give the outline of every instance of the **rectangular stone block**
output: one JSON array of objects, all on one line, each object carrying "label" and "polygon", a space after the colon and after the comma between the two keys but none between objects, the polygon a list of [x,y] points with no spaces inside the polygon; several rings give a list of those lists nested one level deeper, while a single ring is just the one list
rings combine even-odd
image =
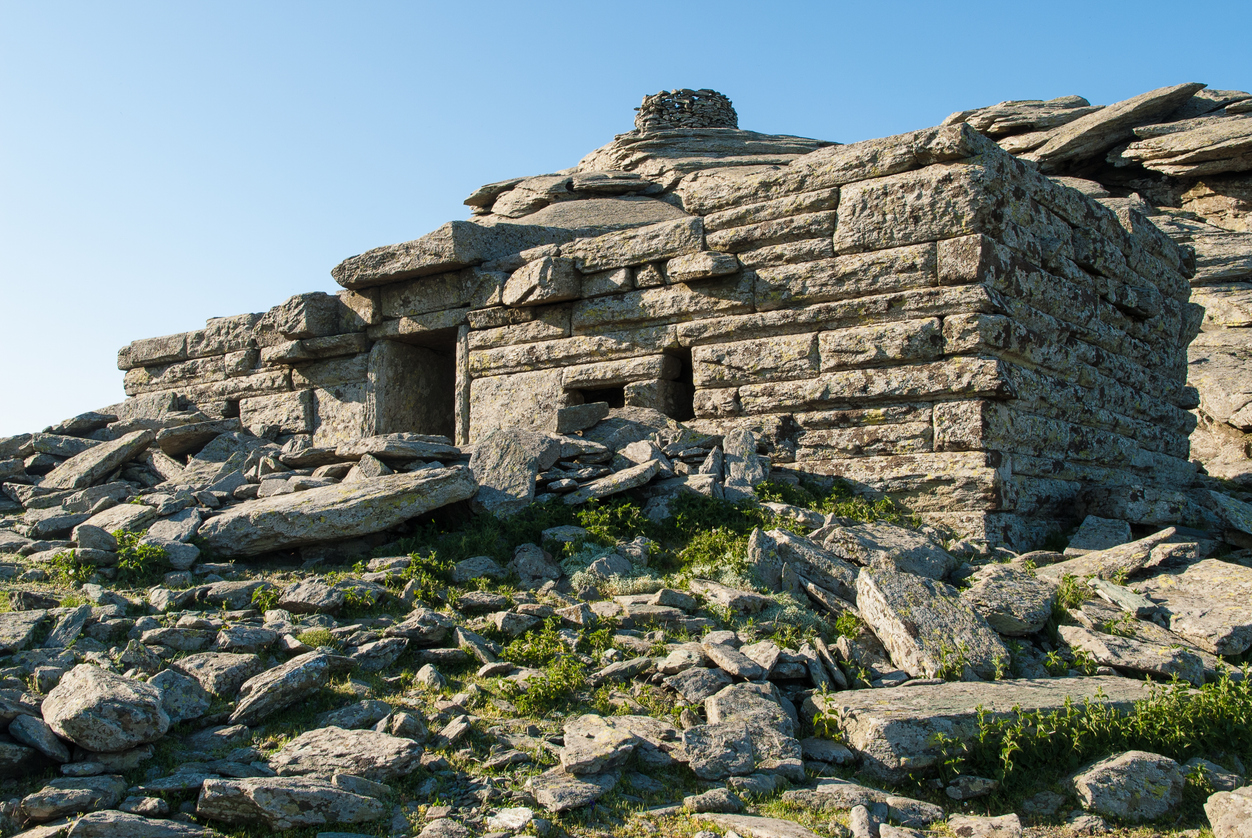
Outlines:
[{"label": "rectangular stone block", "polygon": [[574,302],[571,327],[576,334],[604,328],[621,327],[636,323],[651,325],[687,321],[703,316],[732,314],[751,311],[753,306],[752,279],[746,274],[739,274],[690,285],[682,283]]},{"label": "rectangular stone block", "polygon": [[894,291],[933,286],[937,284],[936,249],[933,242],[861,254],[853,254],[812,262],[761,268],[756,271],[755,289],[757,310],[762,311],[814,303],[876,295]]},{"label": "rectangular stone block", "polygon": [[821,333],[819,342],[822,372],[858,367],[875,366],[891,363],[934,360],[943,354],[944,345],[941,322],[937,317],[879,325],[845,328]]},{"label": "rectangular stone block", "polygon": [[300,365],[292,370],[292,383],[297,388],[324,388],[334,385],[364,383],[367,379],[369,353],[364,353],[343,358],[337,358]]},{"label": "rectangular stone block", "polygon": [[678,341],[685,346],[690,346],[873,324],[975,312],[1000,313],[1004,311],[1002,300],[983,285],[969,285],[955,288],[926,288],[827,303],[818,303],[797,309],[777,310],[739,316],[715,317],[680,324],[677,328]]},{"label": "rectangular stone block", "polygon": [[813,455],[796,457],[796,468],[839,477],[861,493],[871,496],[888,495],[908,509],[916,512],[997,511],[1012,509],[1011,492],[1008,488],[1011,472],[1006,457],[996,452],[976,452],[907,454],[853,458],[841,458]]},{"label": "rectangular stone block", "polygon": [[994,233],[1003,224],[1007,163],[1007,155],[987,155],[975,163],[956,163],[944,166],[931,166],[915,171],[847,185],[841,192],[838,227],[834,236],[835,253],[863,252],[903,246],[981,232]]},{"label": "rectangular stone block", "polygon": [[745,385],[739,388],[739,397],[746,413],[806,411],[863,404],[867,401],[897,402],[926,397],[941,398],[983,396],[993,398],[1008,398],[1013,395],[1005,365],[999,361],[975,358],[962,358],[913,365],[831,372],[807,381]]},{"label": "rectangular stone block", "polygon": [[680,373],[681,365],[677,358],[665,355],[652,356],[574,366],[564,368],[562,383],[565,390],[596,389],[620,386],[632,382],[651,380],[667,380],[677,378]]},{"label": "rectangular stone block", "polygon": [[835,231],[836,215],[835,211],[822,211],[734,227],[706,234],[707,247],[712,250],[734,253],[766,246],[831,235]]},{"label": "rectangular stone block", "polygon": [[882,406],[878,407],[804,412],[796,413],[793,418],[797,425],[806,430],[833,428],[853,428],[872,425],[915,423],[932,423],[933,409],[938,405],[923,402]]},{"label": "rectangular stone block", "polygon": [[471,329],[488,329],[527,322],[535,317],[534,309],[521,309],[500,306],[477,310],[471,310],[468,314],[468,321]]},{"label": "rectangular stone block", "polygon": [[577,397],[566,392],[562,385],[562,370],[554,369],[473,379],[470,386],[471,417],[469,437],[471,443],[480,440],[495,430],[512,427],[545,431],[554,425],[556,411],[577,402]]},{"label": "rectangular stone block", "polygon": [[738,398],[738,388],[730,388],[706,389],[696,389],[693,398],[693,407],[695,416],[700,419],[719,419],[738,416],[742,414],[742,407]]},{"label": "rectangular stone block", "polygon": [[696,347],[692,352],[694,384],[698,387],[722,387],[766,381],[786,381],[811,377],[819,371],[820,363],[816,334],[801,334],[738,342],[713,344]]},{"label": "rectangular stone block", "polygon": [[738,227],[754,225],[769,221],[837,209],[839,194],[838,188],[831,188],[781,197],[773,200],[736,207],[707,215],[704,219],[706,234]]},{"label": "rectangular stone block", "polygon": [[379,292],[375,289],[366,289],[359,291],[346,289],[336,294],[341,304],[339,312],[340,318],[338,332],[345,333],[363,331],[366,327],[377,324],[382,318],[380,307]]},{"label": "rectangular stone block", "polygon": [[805,431],[797,437],[797,460],[864,457],[921,453],[933,450],[933,435],[931,422],[910,422]]},{"label": "rectangular stone block", "polygon": [[631,268],[617,268],[585,275],[582,279],[581,288],[581,297],[589,298],[611,294],[621,293],[632,290],[634,286]]},{"label": "rectangular stone block", "polygon": [[690,418],[692,398],[691,385],[681,381],[665,380],[649,380],[627,383],[624,388],[624,404],[629,407],[643,407],[653,409],[679,421]]},{"label": "rectangular stone block", "polygon": [[506,273],[470,268],[387,285],[380,290],[380,313],[383,318],[394,318],[426,314],[437,311],[467,307],[477,309],[500,304],[502,290],[508,278]]},{"label": "rectangular stone block", "polygon": [[287,391],[292,390],[291,375],[287,370],[265,370],[254,374],[229,378],[223,381],[201,384],[192,384],[180,386],[178,391],[189,401],[212,415],[218,415],[218,411],[214,410],[212,403],[226,401],[236,401],[243,398]]},{"label": "rectangular stone block", "polygon": [[211,357],[171,363],[159,366],[135,367],[128,370],[124,376],[124,388],[127,395],[135,395],[148,392],[172,389],[184,384],[198,384],[222,380],[226,378],[225,362],[222,356]]},{"label": "rectangular stone block", "polygon": [[320,337],[334,334],[339,331],[341,305],[338,297],[321,292],[312,292],[293,296],[280,305],[269,310],[262,318],[263,324],[270,326],[286,339],[291,340]]},{"label": "rectangular stone block", "polygon": [[320,448],[333,448],[341,443],[353,441],[372,435],[372,428],[368,428],[366,422],[366,386],[364,381],[352,384],[323,387],[313,390],[315,418],[312,439],[313,446]]},{"label": "rectangular stone block", "polygon": [[448,333],[468,323],[469,308],[458,308],[443,310],[422,315],[401,317],[397,319],[385,319],[380,324],[367,328],[367,335],[370,340],[401,340],[414,343],[431,342],[446,342]]},{"label": "rectangular stone block", "polygon": [[662,350],[676,346],[675,333],[673,326],[657,326],[588,336],[576,336],[568,338],[482,350],[471,351],[469,355],[469,370],[472,377],[481,377],[509,374],[575,364],[589,363],[655,354]]},{"label": "rectangular stone block", "polygon": [[260,312],[226,317],[217,317],[209,319],[204,328],[187,333],[187,357],[192,358],[205,357],[249,349],[256,345],[256,330],[263,316]]},{"label": "rectangular stone block", "polygon": [[480,350],[568,337],[570,332],[571,307],[566,305],[547,307],[539,307],[532,309],[535,313],[535,318],[527,322],[473,331],[469,334],[468,345],[471,350]]},{"label": "rectangular stone block", "polygon": [[561,249],[563,254],[574,259],[580,271],[588,273],[664,260],[683,254],[704,250],[704,229],[700,218],[681,218],[646,226],[614,232],[592,238],[577,239]]},{"label": "rectangular stone block", "polygon": [[830,237],[823,237],[760,247],[739,252],[738,257],[742,265],[749,268],[759,268],[810,262],[834,257],[833,243]]},{"label": "rectangular stone block", "polygon": [[285,434],[297,434],[310,433],[313,429],[313,417],[314,409],[313,390],[306,390],[240,399],[240,420],[244,428],[258,436],[262,436],[272,429]]},{"label": "rectangular stone block", "polygon": [[155,366],[187,359],[186,332],[173,335],[137,340],[120,349],[118,353],[118,369],[128,370],[141,366]]}]

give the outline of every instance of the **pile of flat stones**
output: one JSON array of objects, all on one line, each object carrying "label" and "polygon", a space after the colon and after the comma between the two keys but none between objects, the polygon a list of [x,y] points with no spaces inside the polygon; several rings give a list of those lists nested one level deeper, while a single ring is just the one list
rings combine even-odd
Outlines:
[{"label": "pile of flat stones", "polygon": [[645,96],[635,118],[635,128],[641,132],[680,128],[738,128],[737,115],[729,99],[721,93],[708,89],[693,90],[687,89],[676,89]]},{"label": "pile of flat stones", "polygon": [[[562,525],[515,549],[507,564],[479,555],[449,568],[437,593],[419,581],[414,558],[384,549],[418,517],[453,503],[506,518],[538,500],[573,504],[628,491],[659,522],[682,493],[749,502],[760,483],[798,479],[770,462],[751,431],[705,436],[648,409],[579,405],[558,416],[558,432],[503,432],[461,449],[437,438],[396,433],[327,449],[253,436],[230,424],[194,421],[134,429],[93,413],[2,444],[24,467],[3,489],[22,513],[3,517],[0,540],[10,610],[0,615],[0,775],[23,794],[3,804],[3,828],[27,836],[199,836],[251,824],[272,830],[379,822],[391,835],[559,834],[561,813],[590,806],[609,793],[643,804],[637,818],[697,817],[712,834],[811,836],[808,827],[758,814],[751,801],[767,796],[830,817],[831,834],[910,836],[944,821],[958,835],[1020,835],[1022,818],[1069,819],[1075,831],[1158,818],[1179,807],[1186,776],[1202,771],[1216,790],[1206,811],[1217,836],[1240,835],[1250,803],[1237,754],[1220,753],[1185,764],[1145,751],[1113,754],[1028,800],[1019,814],[971,817],[968,802],[995,791],[995,780],[966,774],[934,788],[945,805],[895,793],[894,784],[935,773],[944,757],[935,734],[972,737],[978,707],[1002,716],[1087,699],[1125,708],[1148,695],[1150,679],[1202,683],[1243,674],[1222,660],[1252,646],[1252,555],[1235,547],[1252,537],[1252,505],[1210,492],[1225,527],[1214,533],[1177,526],[1137,533],[1126,521],[1088,517],[1063,553],[979,550],[934,528],[860,522],[781,503],[763,503],[777,525],[750,534],[744,582],[656,573],[646,538],[588,551],[589,532]],[[546,672],[506,659],[504,645],[554,630],[608,706],[595,713],[527,718],[516,707]],[[123,588],[124,531],[134,531],[169,564],[163,584],[139,591]],[[1062,613],[1057,644],[1045,630],[1062,585],[1080,585],[1082,602]],[[793,644],[783,603],[826,627]],[[68,566],[93,574],[73,595],[44,583]],[[675,794],[656,772],[682,772],[701,791]],[[356,568],[321,573],[319,563],[359,559]],[[591,632],[609,637],[591,650]]]}]

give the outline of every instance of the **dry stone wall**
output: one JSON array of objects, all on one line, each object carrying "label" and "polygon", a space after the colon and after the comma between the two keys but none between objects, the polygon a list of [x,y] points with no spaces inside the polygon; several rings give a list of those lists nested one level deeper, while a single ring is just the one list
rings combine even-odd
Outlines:
[{"label": "dry stone wall", "polygon": [[1187,382],[1187,346],[1199,331],[1205,310],[1189,301],[1193,257],[1131,205],[1107,207],[1007,153],[966,122],[845,146],[715,127],[630,132],[566,172],[487,185],[466,199],[477,218],[448,224],[424,238],[351,257],[332,271],[343,293],[301,295],[266,313],[212,321],[203,331],[133,343],[119,356],[135,411],[167,408],[180,399],[264,433],[306,436],[314,447],[396,430],[445,435],[469,446],[498,428],[557,429],[557,409],[597,401],[655,409],[706,433],[755,430],[776,467],[843,477],[866,491],[884,492],[922,515],[979,539],[1023,545],[1079,513],[1086,489],[1105,486],[1180,486],[1192,480],[1187,446],[1198,398]]}]

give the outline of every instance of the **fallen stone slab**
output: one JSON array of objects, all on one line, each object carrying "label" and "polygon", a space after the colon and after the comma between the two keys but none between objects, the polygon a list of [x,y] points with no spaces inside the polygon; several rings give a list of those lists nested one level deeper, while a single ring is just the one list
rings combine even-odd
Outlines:
[{"label": "fallen stone slab", "polygon": [[536,478],[539,473],[552,467],[560,456],[561,446],[560,440],[547,435],[515,429],[495,431],[476,443],[469,467],[480,487],[474,499],[475,508],[503,517],[516,513],[534,500]]},{"label": "fallen stone slab", "polygon": [[230,717],[230,724],[253,725],[279,710],[294,704],[325,684],[330,676],[330,656],[322,652],[313,651],[300,655],[281,665],[266,671],[246,681],[239,689],[240,700]]},{"label": "fallen stone slab", "polygon": [[52,779],[41,789],[23,798],[21,802],[22,813],[29,819],[36,822],[45,822],[72,814],[113,808],[121,801],[127,790],[127,783],[118,775],[102,775],[97,777],[75,778],[68,777]]},{"label": "fallen stone slab", "polygon": [[593,481],[585,486],[563,497],[563,502],[568,505],[576,505],[594,499],[602,498],[644,485],[658,473],[661,464],[656,459],[646,463],[632,466]]},{"label": "fallen stone slab", "polygon": [[729,587],[713,581],[701,579],[692,579],[689,584],[689,589],[695,594],[702,596],[708,601],[739,614],[757,613],[773,602],[767,597],[752,591],[745,591]]},{"label": "fallen stone slab", "polygon": [[540,774],[527,781],[526,786],[535,798],[536,802],[547,811],[558,813],[588,805],[611,790],[616,785],[617,779],[614,774],[607,774],[574,776],[558,768]]},{"label": "fallen stone slab", "polygon": [[795,822],[778,818],[733,814],[700,813],[692,816],[702,821],[708,822],[727,830],[732,830],[749,838],[821,838],[818,834]]},{"label": "fallen stone slab", "polygon": [[1239,655],[1252,646],[1252,568],[1214,559],[1207,559],[1177,572],[1158,575],[1135,586],[1139,592],[1162,604],[1170,612],[1169,629],[1208,652],[1221,655]]},{"label": "fallen stone slab", "polygon": [[120,752],[158,740],[170,728],[170,720],[164,709],[160,690],[145,683],[118,675],[89,664],[80,664],[64,675],[42,703],[43,719],[57,735],[87,750],[98,752]]},{"label": "fallen stone slab", "polygon": [[88,814],[76,820],[67,834],[67,838],[139,838],[212,838],[216,833],[207,828],[175,820],[148,818],[115,810],[107,810]]},{"label": "fallen stone slab", "polygon": [[948,827],[956,838],[1022,838],[1023,831],[1018,814],[1011,814],[994,817],[963,815],[953,815],[948,822]]},{"label": "fallen stone slab", "polygon": [[586,714],[568,721],[564,726],[564,744],[560,752],[561,765],[567,773],[579,775],[588,774],[601,774],[621,766],[635,750],[640,740],[632,734],[612,722],[616,721],[593,714]]},{"label": "fallen stone slab", "polygon": [[39,628],[49,617],[47,610],[34,610],[30,611],[17,611],[0,613],[0,654],[9,654],[21,651],[29,645]]},{"label": "fallen stone slab", "polygon": [[170,665],[173,670],[196,680],[204,690],[213,695],[224,697],[234,697],[246,681],[261,673],[265,669],[258,655],[223,652],[205,652],[186,656],[174,661]]},{"label": "fallen stone slab", "polygon": [[1066,575],[1071,575],[1081,580],[1093,576],[1103,579],[1133,578],[1155,567],[1171,563],[1178,545],[1186,541],[1176,528],[1171,527],[1141,539],[1104,550],[1092,551],[1078,557],[1037,568],[1037,576],[1058,581]]},{"label": "fallen stone slab", "polygon": [[344,460],[357,460],[367,456],[390,463],[402,463],[417,460],[432,460],[455,459],[460,457],[460,450],[445,437],[410,433],[394,433],[370,437],[340,444],[336,450],[336,455]]},{"label": "fallen stone slab", "polygon": [[372,730],[348,730],[333,726],[308,731],[293,739],[269,759],[270,767],[281,776],[315,775],[330,778],[339,772],[381,782],[407,775],[419,766],[423,748],[414,741]]},{"label": "fallen stone slab", "polygon": [[1087,515],[1063,552],[1066,557],[1077,557],[1093,551],[1109,549],[1131,541],[1131,532],[1130,525],[1127,521]]},{"label": "fallen stone slab", "polygon": [[838,528],[828,534],[823,543],[827,550],[852,563],[876,569],[888,569],[941,580],[957,565],[956,558],[925,536],[907,528],[885,522],[874,522]]},{"label": "fallen stone slab", "polygon": [[59,465],[46,475],[40,485],[47,489],[83,489],[101,481],[113,471],[133,459],[146,449],[155,439],[155,433],[150,430],[136,430],[112,441],[102,443],[72,457]]},{"label": "fallen stone slab", "polygon": [[1080,626],[1059,626],[1058,631],[1061,638],[1069,647],[1085,651],[1099,664],[1133,672],[1155,675],[1165,678],[1177,677],[1196,686],[1203,686],[1206,676],[1205,665],[1199,656],[1184,648],[1164,644],[1145,642],[1130,638],[1096,632]]},{"label": "fallen stone slab", "polygon": [[355,483],[333,485],[241,503],[204,523],[198,532],[208,547],[221,556],[251,556],[275,550],[362,536],[384,530],[429,511],[472,497],[478,488],[467,467],[425,469],[415,472],[388,475]]},{"label": "fallen stone slab", "polygon": [[824,695],[815,694],[804,703],[804,714],[811,719],[820,710],[841,733],[846,744],[861,757],[863,770],[888,782],[898,782],[912,772],[922,774],[933,770],[944,758],[937,734],[941,733],[959,743],[971,741],[977,734],[979,709],[985,710],[991,719],[1012,718],[1019,712],[1052,712],[1063,708],[1067,699],[1079,705],[1088,700],[1111,705],[1119,710],[1129,710],[1134,702],[1148,697],[1150,685],[1135,679],[1107,676],[1084,677],[1043,679],[1022,679],[988,682],[958,682],[903,688],[846,691]]},{"label": "fallen stone slab", "polygon": [[889,652],[893,663],[914,678],[961,677],[966,667],[981,678],[993,678],[1010,660],[1009,650],[983,617],[967,604],[953,587],[934,580],[888,569],[863,569],[857,580],[857,603],[862,617]]},{"label": "fallen stone slab", "polygon": [[1055,594],[1055,586],[1038,578],[1026,570],[1006,565],[987,565],[975,574],[973,584],[961,592],[960,597],[987,621],[990,626],[1001,635],[1014,636],[1030,635],[1042,629],[1051,615]]},{"label": "fallen stone slab", "polygon": [[838,778],[820,779],[815,787],[796,789],[783,793],[782,800],[825,812],[849,810],[857,806],[886,805],[889,818],[906,826],[924,828],[944,818],[945,814],[943,807],[923,801],[898,795]]},{"label": "fallen stone slab", "polygon": [[287,777],[237,779],[209,779],[204,782],[196,806],[197,816],[233,824],[264,824],[272,829],[282,830],[333,823],[360,823],[382,819],[390,808],[380,800],[350,792],[327,781],[308,778]]},{"label": "fallen stone slab", "polygon": [[845,600],[854,600],[856,593],[856,580],[859,568],[809,539],[781,529],[775,529],[764,533],[770,540],[779,558],[787,564],[803,579]]}]

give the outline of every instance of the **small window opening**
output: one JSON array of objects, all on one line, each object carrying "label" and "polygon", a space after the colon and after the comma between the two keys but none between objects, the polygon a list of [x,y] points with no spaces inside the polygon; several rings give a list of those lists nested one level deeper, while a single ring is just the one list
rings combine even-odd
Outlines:
[{"label": "small window opening", "polygon": [[599,389],[585,389],[580,391],[583,398],[583,403],[588,404],[599,402],[607,402],[611,408],[623,408],[625,404],[625,386]]}]

